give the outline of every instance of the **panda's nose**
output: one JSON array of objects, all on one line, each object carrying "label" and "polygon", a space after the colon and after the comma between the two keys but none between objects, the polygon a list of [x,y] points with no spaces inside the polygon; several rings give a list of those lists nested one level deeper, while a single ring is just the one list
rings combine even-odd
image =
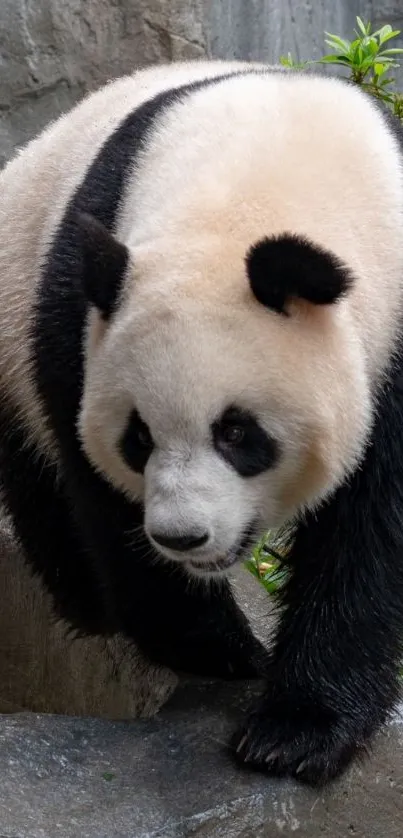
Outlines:
[{"label": "panda's nose", "polygon": [[209,537],[207,532],[190,533],[179,535],[171,535],[160,532],[151,532],[151,536],[156,543],[162,546],[178,552],[184,552],[198,548],[205,544]]}]

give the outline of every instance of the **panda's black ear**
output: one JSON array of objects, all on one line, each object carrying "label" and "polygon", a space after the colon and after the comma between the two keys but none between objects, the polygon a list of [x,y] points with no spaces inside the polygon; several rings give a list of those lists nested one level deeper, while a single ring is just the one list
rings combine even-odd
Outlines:
[{"label": "panda's black ear", "polygon": [[87,213],[77,213],[76,220],[81,249],[82,261],[81,283],[86,299],[100,311],[104,319],[108,319],[112,314],[118,299],[128,264],[129,253],[126,247],[117,241],[104,225],[93,216]]},{"label": "panda's black ear", "polygon": [[316,305],[329,305],[334,303],[349,291],[352,283],[352,277],[348,269],[337,257],[301,236],[289,234],[262,239],[251,247],[246,256],[246,266],[251,289],[257,300],[264,305],[280,313],[287,314],[286,302],[293,298],[298,297]]}]

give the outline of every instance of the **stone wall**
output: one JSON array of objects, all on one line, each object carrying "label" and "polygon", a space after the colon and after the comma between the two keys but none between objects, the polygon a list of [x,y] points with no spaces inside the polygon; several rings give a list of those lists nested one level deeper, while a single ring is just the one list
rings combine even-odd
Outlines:
[{"label": "stone wall", "polygon": [[403,8],[401,0],[271,0],[0,0],[0,164],[9,158],[15,148],[41,129],[48,121],[70,106],[86,91],[94,88],[109,78],[129,72],[135,67],[155,62],[204,56],[258,59],[276,62],[280,55],[289,51],[301,58],[320,55],[324,30],[347,35],[353,30],[356,13],[379,22],[389,21],[403,27]]}]

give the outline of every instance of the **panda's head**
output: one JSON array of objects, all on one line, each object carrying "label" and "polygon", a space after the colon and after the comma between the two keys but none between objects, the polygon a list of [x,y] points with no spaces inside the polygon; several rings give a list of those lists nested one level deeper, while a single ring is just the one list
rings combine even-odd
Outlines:
[{"label": "panda's head", "polygon": [[130,498],[144,502],[146,534],[160,555],[183,564],[193,574],[217,573],[229,567],[266,529],[275,528],[330,494],[360,458],[370,418],[369,387],[365,367],[348,304],[353,277],[335,255],[303,237],[287,233],[246,243],[235,239],[229,247],[211,233],[186,240],[162,239],[129,251],[91,217],[80,218],[83,246],[83,285],[90,307],[86,352],[84,389],[78,426],[84,450],[95,467]]}]

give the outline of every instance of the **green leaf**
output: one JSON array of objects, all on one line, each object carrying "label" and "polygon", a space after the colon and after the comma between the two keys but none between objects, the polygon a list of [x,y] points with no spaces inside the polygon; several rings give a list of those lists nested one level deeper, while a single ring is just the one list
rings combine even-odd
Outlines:
[{"label": "green leaf", "polygon": [[370,28],[370,24],[369,22],[366,26],[363,22],[362,20],[358,15],[356,18],[357,24],[360,30],[364,36],[368,34],[369,34]]},{"label": "green leaf", "polygon": [[350,59],[344,56],[337,55],[327,55],[319,59],[318,59],[316,63],[329,63],[342,64],[348,66],[352,65]]},{"label": "green leaf", "polygon": [[366,73],[370,69],[374,67],[374,61],[372,56],[369,56],[363,60],[360,66],[360,68],[361,72]]},{"label": "green leaf", "polygon": [[260,576],[256,560],[252,559],[249,559],[245,561],[245,566],[249,572],[251,572],[260,582]]},{"label": "green leaf", "polygon": [[396,30],[392,31],[388,34],[381,39],[383,40],[380,40],[380,44],[382,44],[393,38],[394,38],[401,34],[401,30]]},{"label": "green leaf", "polygon": [[382,27],[375,33],[373,34],[376,34],[381,42],[383,38],[389,36],[392,31],[392,27],[388,24],[387,24]]},{"label": "green leaf", "polygon": [[354,55],[355,60],[356,59],[355,63],[358,65],[361,65],[364,56],[363,53],[362,45],[363,44],[359,43],[356,48]]},{"label": "green leaf", "polygon": [[367,44],[368,50],[369,53],[373,56],[377,55],[379,51],[379,46],[376,40],[375,39],[371,37]]},{"label": "green leaf", "polygon": [[391,48],[384,50],[380,51],[379,55],[382,56],[387,55],[402,54],[403,52],[403,48]]},{"label": "green leaf", "polygon": [[388,86],[389,85],[394,84],[395,80],[394,78],[384,78],[386,79],[381,79],[379,82],[379,86],[384,87]]},{"label": "green leaf", "polygon": [[398,30],[392,30],[392,28],[389,24],[384,26],[376,32],[372,34],[377,37],[378,37],[379,43],[382,44],[391,39],[397,36],[401,32]]},{"label": "green leaf", "polygon": [[385,65],[388,69],[395,68],[400,66],[398,62],[393,58],[388,56],[378,56],[378,59],[376,63],[381,63]]},{"label": "green leaf", "polygon": [[336,49],[340,49],[346,54],[350,51],[350,41],[341,39],[340,37],[331,34],[327,32],[324,33],[327,37],[327,41],[326,38],[324,42]]},{"label": "green leaf", "polygon": [[[392,94],[390,94],[381,90],[380,93],[380,98],[385,102],[389,104],[393,104],[395,100],[395,96]],[[371,90],[368,92],[372,92]]]},{"label": "green leaf", "polygon": [[387,69],[384,64],[379,63],[375,63],[374,66],[374,72],[378,77],[385,73]]},{"label": "green leaf", "polygon": [[288,56],[280,56],[279,61],[280,64],[291,69],[304,69],[312,62],[306,61],[298,62],[292,57],[290,53],[288,53]]}]

